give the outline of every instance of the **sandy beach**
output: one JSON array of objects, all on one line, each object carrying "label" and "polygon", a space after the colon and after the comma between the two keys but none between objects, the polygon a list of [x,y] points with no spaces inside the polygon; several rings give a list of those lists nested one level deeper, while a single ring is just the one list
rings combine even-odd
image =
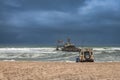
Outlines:
[{"label": "sandy beach", "polygon": [[120,80],[120,63],[118,62],[101,63],[78,63],[62,62],[10,62],[6,61],[2,62],[1,60],[0,65],[0,80]]}]

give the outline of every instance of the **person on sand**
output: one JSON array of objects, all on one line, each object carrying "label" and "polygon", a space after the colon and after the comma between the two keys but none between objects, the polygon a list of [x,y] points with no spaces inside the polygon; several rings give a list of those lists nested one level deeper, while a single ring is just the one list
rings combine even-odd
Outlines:
[{"label": "person on sand", "polygon": [[80,62],[80,60],[79,56],[77,56],[76,61],[76,62]]}]

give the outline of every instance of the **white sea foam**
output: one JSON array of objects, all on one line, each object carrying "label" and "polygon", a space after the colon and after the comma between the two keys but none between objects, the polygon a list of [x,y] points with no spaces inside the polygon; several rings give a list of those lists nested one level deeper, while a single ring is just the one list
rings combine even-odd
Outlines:
[{"label": "white sea foam", "polygon": [[112,50],[120,50],[120,47],[105,47],[103,48],[93,48],[93,50],[99,51]]},{"label": "white sea foam", "polygon": [[[0,48],[0,60],[20,60],[18,59],[25,60],[31,60],[46,61],[69,61],[67,62],[71,61],[75,61],[75,57],[79,55],[79,53],[77,52],[70,52],[56,51],[55,48],[47,47],[43,47],[45,48]],[[94,52],[95,60],[97,62],[112,61],[120,61],[120,48],[118,47],[112,47],[114,48],[110,47],[106,47],[101,48],[93,48]]]},{"label": "white sea foam", "polygon": [[0,53],[52,53],[50,52],[55,53],[57,52],[52,51],[55,49],[53,48],[0,48]]},{"label": "white sea foam", "polygon": [[5,61],[16,61],[12,59],[10,60],[2,60]]}]

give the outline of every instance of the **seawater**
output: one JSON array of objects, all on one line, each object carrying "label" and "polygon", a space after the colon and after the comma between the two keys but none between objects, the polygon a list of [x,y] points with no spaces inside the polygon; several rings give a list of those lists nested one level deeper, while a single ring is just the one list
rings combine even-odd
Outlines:
[{"label": "seawater", "polygon": [[[0,60],[3,61],[56,61],[71,62],[75,62],[76,56],[80,55],[79,54],[79,52],[68,52],[60,51],[56,51],[56,48],[54,47],[39,47],[29,48],[25,47],[27,48],[0,48]],[[94,52],[95,62],[120,62],[120,47],[94,47],[93,50]]]}]

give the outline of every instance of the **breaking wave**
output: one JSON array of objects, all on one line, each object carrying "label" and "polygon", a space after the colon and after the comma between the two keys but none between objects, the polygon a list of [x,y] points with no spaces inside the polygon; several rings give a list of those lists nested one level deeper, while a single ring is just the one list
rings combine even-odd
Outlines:
[{"label": "breaking wave", "polygon": [[[5,61],[59,61],[70,62],[74,62],[77,55],[78,57],[79,53],[77,52],[70,52],[56,51],[55,48],[51,47],[47,48],[49,47],[45,47],[43,48],[0,48],[0,60]],[[93,48],[94,52],[95,61],[98,62],[119,62],[120,60],[120,48],[118,47],[113,47],[99,48],[95,47],[97,48]]]}]

